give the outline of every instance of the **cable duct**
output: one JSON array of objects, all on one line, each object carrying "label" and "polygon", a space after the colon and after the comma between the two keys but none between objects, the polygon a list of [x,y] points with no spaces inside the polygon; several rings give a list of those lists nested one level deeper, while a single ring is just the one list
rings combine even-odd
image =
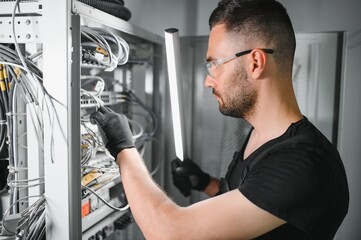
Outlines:
[{"label": "cable duct", "polygon": [[131,18],[131,13],[129,9],[124,6],[124,1],[120,0],[80,0],[80,2],[82,2],[86,4],[96,8],[100,10],[127,21]]}]

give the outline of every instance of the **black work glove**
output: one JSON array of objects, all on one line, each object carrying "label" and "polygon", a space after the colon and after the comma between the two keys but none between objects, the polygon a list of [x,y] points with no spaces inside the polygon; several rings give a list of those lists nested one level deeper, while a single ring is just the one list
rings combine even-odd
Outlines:
[{"label": "black work glove", "polygon": [[187,198],[190,194],[191,189],[202,191],[207,187],[211,180],[210,175],[202,171],[198,165],[188,158],[183,161],[176,159],[171,162],[172,174],[173,183],[180,191]]},{"label": "black work glove", "polygon": [[125,115],[121,114],[117,114],[110,109],[105,107],[100,107],[97,112],[92,113],[90,116],[90,120],[92,124],[98,124],[98,125],[104,133],[106,139],[103,139],[106,147],[114,158],[116,159],[118,153],[124,149],[129,148],[134,148],[135,146],[132,137],[132,133],[130,129],[128,121]]}]

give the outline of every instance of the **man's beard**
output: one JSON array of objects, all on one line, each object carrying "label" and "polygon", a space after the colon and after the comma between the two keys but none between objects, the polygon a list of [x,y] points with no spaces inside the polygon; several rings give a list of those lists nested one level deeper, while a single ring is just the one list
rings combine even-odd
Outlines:
[{"label": "man's beard", "polygon": [[229,83],[224,92],[224,96],[218,96],[222,98],[223,105],[220,104],[219,107],[220,112],[224,115],[233,117],[238,118],[246,118],[254,112],[257,96],[257,92],[253,88],[249,80],[246,72],[243,65],[235,70],[230,79],[228,79]]}]

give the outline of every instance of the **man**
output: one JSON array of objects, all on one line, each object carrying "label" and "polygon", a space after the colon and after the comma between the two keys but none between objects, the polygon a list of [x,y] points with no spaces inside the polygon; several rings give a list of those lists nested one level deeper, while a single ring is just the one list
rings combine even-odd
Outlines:
[{"label": "man", "polygon": [[[188,181],[191,187],[205,191],[213,197],[187,207],[178,206],[154,183],[133,144],[129,127],[124,115],[118,115],[107,109],[102,108],[91,116],[103,129],[108,139],[107,146],[120,168],[125,192],[135,219],[146,239],[316,239],[332,239],[347,213],[349,197],[346,178],[343,166],[337,151],[321,133],[303,116],[298,107],[292,86],[292,67],[295,48],[295,38],[292,26],[286,11],[281,4],[273,0],[222,0],[210,17],[210,33],[206,67],[208,75],[204,85],[212,89],[220,110],[224,115],[243,118],[253,126],[252,130],[223,182],[226,188],[220,189],[219,181],[202,172],[199,168],[187,175],[183,169],[194,169],[194,164],[187,161],[183,163],[175,162],[173,172],[175,179]],[[199,173],[199,181],[194,182],[191,178]],[[256,158],[258,162],[253,166],[249,164]]]}]

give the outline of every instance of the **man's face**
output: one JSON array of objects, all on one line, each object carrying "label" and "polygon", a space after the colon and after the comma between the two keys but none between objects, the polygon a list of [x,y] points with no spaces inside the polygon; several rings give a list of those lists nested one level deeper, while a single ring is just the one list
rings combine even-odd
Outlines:
[{"label": "man's face", "polygon": [[[229,116],[240,118],[247,118],[254,110],[257,97],[257,93],[250,81],[246,70],[247,56],[243,56],[228,62],[220,66],[222,69],[221,74],[215,78],[208,76],[205,81],[205,86],[213,88],[213,93],[219,104],[219,109],[222,114]],[[228,33],[226,31],[223,25],[216,25],[212,30],[210,34],[207,56],[208,61],[231,57],[237,52],[245,50],[245,47],[240,43],[236,46],[235,42],[241,42],[236,40]]]}]

